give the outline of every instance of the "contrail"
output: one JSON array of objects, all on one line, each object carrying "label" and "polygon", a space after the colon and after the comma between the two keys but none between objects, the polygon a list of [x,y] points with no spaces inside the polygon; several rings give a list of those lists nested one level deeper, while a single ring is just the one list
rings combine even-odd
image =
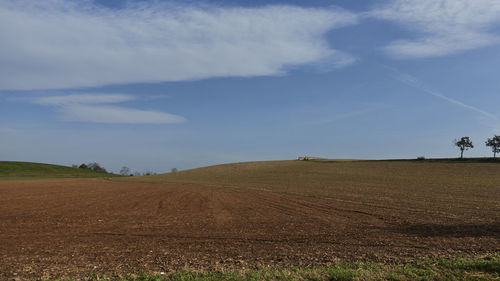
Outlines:
[{"label": "contrail", "polygon": [[402,72],[395,68],[385,65],[381,65],[390,70],[396,74],[396,79],[401,82],[411,87],[422,91],[426,93],[446,101],[450,103],[458,106],[478,113],[483,116],[493,119],[497,122],[499,118],[495,115],[491,113],[471,105],[469,105],[455,99],[449,97],[435,90],[429,88],[424,85],[415,77],[406,73]]}]

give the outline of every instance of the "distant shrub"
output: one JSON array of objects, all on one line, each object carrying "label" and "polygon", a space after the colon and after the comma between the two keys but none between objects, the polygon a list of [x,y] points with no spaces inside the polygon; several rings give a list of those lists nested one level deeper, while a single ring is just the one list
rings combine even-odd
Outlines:
[{"label": "distant shrub", "polygon": [[86,164],[82,164],[77,168],[84,169],[88,169],[88,166]]},{"label": "distant shrub", "polygon": [[419,156],[418,158],[417,156],[417,160],[423,160],[427,159],[423,156]]},{"label": "distant shrub", "polygon": [[172,168],[171,171],[173,173],[175,173],[179,170],[176,168]]},{"label": "distant shrub", "polygon": [[102,172],[107,173],[107,170],[99,165],[97,162],[92,162],[94,163],[90,163],[87,165],[90,170],[98,172]]},{"label": "distant shrub", "polygon": [[128,167],[124,166],[123,166],[120,171],[120,175],[126,176],[130,174],[130,169]]}]

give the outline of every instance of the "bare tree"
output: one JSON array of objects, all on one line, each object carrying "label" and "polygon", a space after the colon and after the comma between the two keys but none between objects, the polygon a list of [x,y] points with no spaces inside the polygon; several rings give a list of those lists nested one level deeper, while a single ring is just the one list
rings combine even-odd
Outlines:
[{"label": "bare tree", "polygon": [[467,150],[474,147],[469,137],[468,136],[464,136],[459,140],[455,139],[454,141],[454,145],[458,147],[460,149],[461,153],[460,159],[463,159],[463,154],[464,150]]},{"label": "bare tree", "polygon": [[120,171],[120,174],[124,176],[126,176],[130,175],[131,172],[129,168],[125,166],[123,166]]},{"label": "bare tree", "polygon": [[500,151],[500,136],[496,135],[495,134],[493,138],[488,138],[486,142],[486,146],[488,146],[492,148],[492,152],[494,153],[494,160],[496,157],[496,153],[499,153]]}]

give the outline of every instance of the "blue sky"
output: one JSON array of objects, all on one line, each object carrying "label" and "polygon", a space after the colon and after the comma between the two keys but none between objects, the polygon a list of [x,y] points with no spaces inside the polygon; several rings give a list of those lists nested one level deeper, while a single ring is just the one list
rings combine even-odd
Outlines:
[{"label": "blue sky", "polygon": [[500,83],[498,78],[500,61],[500,1],[484,0],[277,1],[142,1],[0,0],[0,160],[34,161],[67,165],[94,162],[116,172],[123,166],[139,171],[165,172],[172,168],[185,169],[220,163],[260,160],[291,159],[304,155],[334,158],[354,158],[373,159],[458,156],[459,152],[452,144],[452,139],[470,135],[475,147],[466,156],[490,156],[491,152],[483,143],[487,138],[500,133]]}]

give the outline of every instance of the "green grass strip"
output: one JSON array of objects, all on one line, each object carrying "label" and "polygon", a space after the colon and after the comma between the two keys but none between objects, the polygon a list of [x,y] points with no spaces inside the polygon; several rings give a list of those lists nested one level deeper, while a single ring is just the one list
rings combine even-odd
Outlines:
[{"label": "green grass strip", "polygon": [[413,280],[468,280],[473,281],[488,280],[500,280],[500,254],[484,258],[465,258],[429,260],[400,265],[373,263],[363,263],[359,262],[328,267],[316,267],[312,268],[294,267],[263,270],[252,270],[221,272],[198,272],[186,271],[164,274],[143,272],[123,277],[110,277],[105,275],[91,274],[88,280],[97,281],[221,281],[236,281],[251,280],[255,281],[306,280],[329,280],[333,281],[366,280],[390,280],[394,281]]}]

